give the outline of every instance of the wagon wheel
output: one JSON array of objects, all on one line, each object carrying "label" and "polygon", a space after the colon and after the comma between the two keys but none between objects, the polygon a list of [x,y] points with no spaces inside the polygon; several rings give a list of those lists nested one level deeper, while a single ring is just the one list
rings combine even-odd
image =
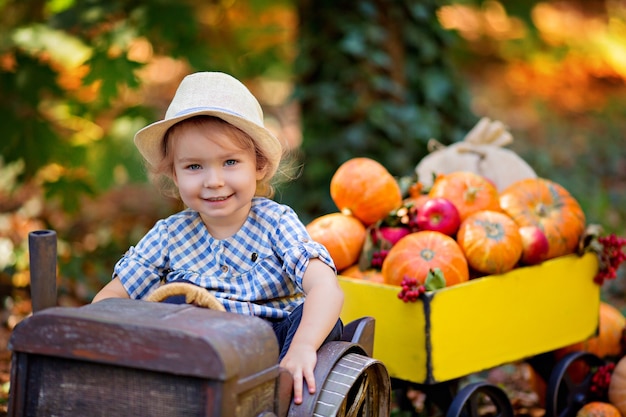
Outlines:
[{"label": "wagon wheel", "polygon": [[468,385],[461,389],[455,396],[446,413],[446,417],[476,417],[480,415],[479,406],[487,400],[497,408],[495,414],[489,413],[495,417],[513,417],[514,414],[512,406],[505,392],[501,389],[493,385],[486,382],[477,382]]},{"label": "wagon wheel", "polygon": [[386,368],[382,363],[363,354],[362,347],[346,342],[331,342],[322,346],[318,354],[318,364],[315,370],[315,377],[319,387],[316,393],[312,395],[305,392],[302,405],[292,405],[289,411],[289,416],[310,416],[315,415],[333,417],[369,417],[386,416],[390,415],[391,391],[390,381]]},{"label": "wagon wheel", "polygon": [[591,368],[604,365],[604,361],[597,356],[591,353],[581,351],[570,353],[557,363],[550,376],[546,396],[546,417],[571,417],[575,416],[580,408],[589,401],[589,390],[592,376]]}]

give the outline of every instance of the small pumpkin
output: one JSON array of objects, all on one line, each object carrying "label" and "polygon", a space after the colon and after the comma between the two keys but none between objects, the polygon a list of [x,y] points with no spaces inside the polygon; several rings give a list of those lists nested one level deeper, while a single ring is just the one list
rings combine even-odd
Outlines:
[{"label": "small pumpkin", "polygon": [[458,210],[461,221],[477,211],[484,210],[500,211],[498,190],[489,180],[482,176],[473,172],[467,171],[456,171],[450,173],[437,176],[428,194],[430,198],[442,197],[452,202]]},{"label": "small pumpkin", "polygon": [[520,365],[525,367],[526,373],[528,380],[528,385],[533,393],[537,394],[537,403],[540,408],[545,408],[547,388],[547,384],[545,380],[536,369],[531,366],[528,363],[524,362]]},{"label": "small pumpkin", "polygon": [[402,194],[399,184],[383,165],[372,159],[363,157],[350,159],[342,164],[336,171],[331,179],[330,188],[331,198],[340,211],[354,216],[368,226],[386,217],[389,213],[402,205]]},{"label": "small pumpkin", "polygon": [[358,264],[355,264],[341,271],[340,275],[347,277],[375,283],[384,283],[384,278],[380,270],[371,268],[365,270],[361,270]]},{"label": "small pumpkin", "polygon": [[584,341],[560,348],[555,353],[557,359],[564,357],[568,353],[576,351],[585,351],[594,354],[603,359],[609,357],[619,357],[623,355],[622,341],[622,337],[626,324],[626,319],[619,309],[605,302],[600,302],[599,313],[599,322],[597,335],[591,337]]},{"label": "small pumpkin", "polygon": [[616,364],[611,376],[608,391],[608,396],[609,402],[615,406],[620,411],[622,415],[626,415],[626,357],[622,357]]},{"label": "small pumpkin", "polygon": [[482,210],[471,215],[462,222],[457,233],[457,240],[466,257],[471,268],[478,272],[486,274],[498,274],[510,271],[515,267],[522,255],[523,243],[518,227],[514,221],[504,213],[487,210]]},{"label": "small pumpkin", "polygon": [[580,238],[585,229],[586,221],[584,213],[578,202],[565,188],[553,181],[542,178],[529,178],[514,183],[500,193],[500,206],[520,227],[529,226],[538,226],[545,234],[549,243],[549,249],[545,259],[549,259],[569,254],[576,251]]},{"label": "small pumpkin", "polygon": [[607,402],[596,401],[592,401],[583,405],[579,410],[576,415],[576,417],[622,417],[620,410],[615,406]]},{"label": "small pumpkin", "polygon": [[389,251],[382,265],[382,274],[386,284],[400,286],[405,277],[416,279],[419,284],[424,284],[430,270],[438,268],[442,271],[447,287],[469,280],[469,270],[467,261],[460,247],[454,239],[442,233],[434,231],[420,231],[409,234],[398,241]]},{"label": "small pumpkin", "polygon": [[306,226],[307,231],[313,240],[325,246],[333,260],[338,271],[348,267],[357,262],[364,244],[367,232],[365,226],[355,217],[338,212],[324,215],[315,219]]}]

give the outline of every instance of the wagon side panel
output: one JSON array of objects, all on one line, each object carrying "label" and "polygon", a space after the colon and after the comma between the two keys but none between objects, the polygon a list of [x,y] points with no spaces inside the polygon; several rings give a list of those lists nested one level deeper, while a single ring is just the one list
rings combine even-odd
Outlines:
[{"label": "wagon side panel", "polygon": [[426,330],[426,324],[422,302],[412,303],[405,303],[398,299],[398,288],[391,286],[366,282],[346,277],[339,277],[340,283],[345,293],[345,299],[341,317],[344,323],[366,316],[375,317],[375,332],[373,356],[384,363],[391,377],[407,380],[417,380],[422,381],[426,379],[427,365],[426,342],[425,338]]}]

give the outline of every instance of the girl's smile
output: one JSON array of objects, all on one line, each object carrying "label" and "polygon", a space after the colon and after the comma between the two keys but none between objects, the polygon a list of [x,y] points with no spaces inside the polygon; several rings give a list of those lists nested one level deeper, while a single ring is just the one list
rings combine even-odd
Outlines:
[{"label": "girl's smile", "polygon": [[205,200],[207,200],[211,202],[215,202],[224,201],[230,197],[231,196],[226,196],[228,197],[219,197],[205,198]]}]

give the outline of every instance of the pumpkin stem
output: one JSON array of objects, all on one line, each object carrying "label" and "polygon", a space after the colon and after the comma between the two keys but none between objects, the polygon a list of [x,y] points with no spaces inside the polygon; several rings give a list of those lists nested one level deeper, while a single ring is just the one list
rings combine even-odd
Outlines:
[{"label": "pumpkin stem", "polygon": [[435,256],[435,254],[433,250],[429,248],[425,248],[420,251],[419,256],[426,261],[431,261]]},{"label": "pumpkin stem", "polygon": [[476,223],[483,227],[485,231],[486,237],[490,239],[500,240],[505,234],[501,224],[494,222],[487,221],[481,220],[477,220]]},{"label": "pumpkin stem", "polygon": [[546,205],[544,203],[540,202],[536,205],[535,211],[536,213],[539,217],[544,217],[548,214],[548,210]]},{"label": "pumpkin stem", "polygon": [[469,186],[466,191],[465,194],[464,198],[466,202],[470,202],[470,203],[475,201],[476,197],[480,190],[480,187],[473,186]]}]

